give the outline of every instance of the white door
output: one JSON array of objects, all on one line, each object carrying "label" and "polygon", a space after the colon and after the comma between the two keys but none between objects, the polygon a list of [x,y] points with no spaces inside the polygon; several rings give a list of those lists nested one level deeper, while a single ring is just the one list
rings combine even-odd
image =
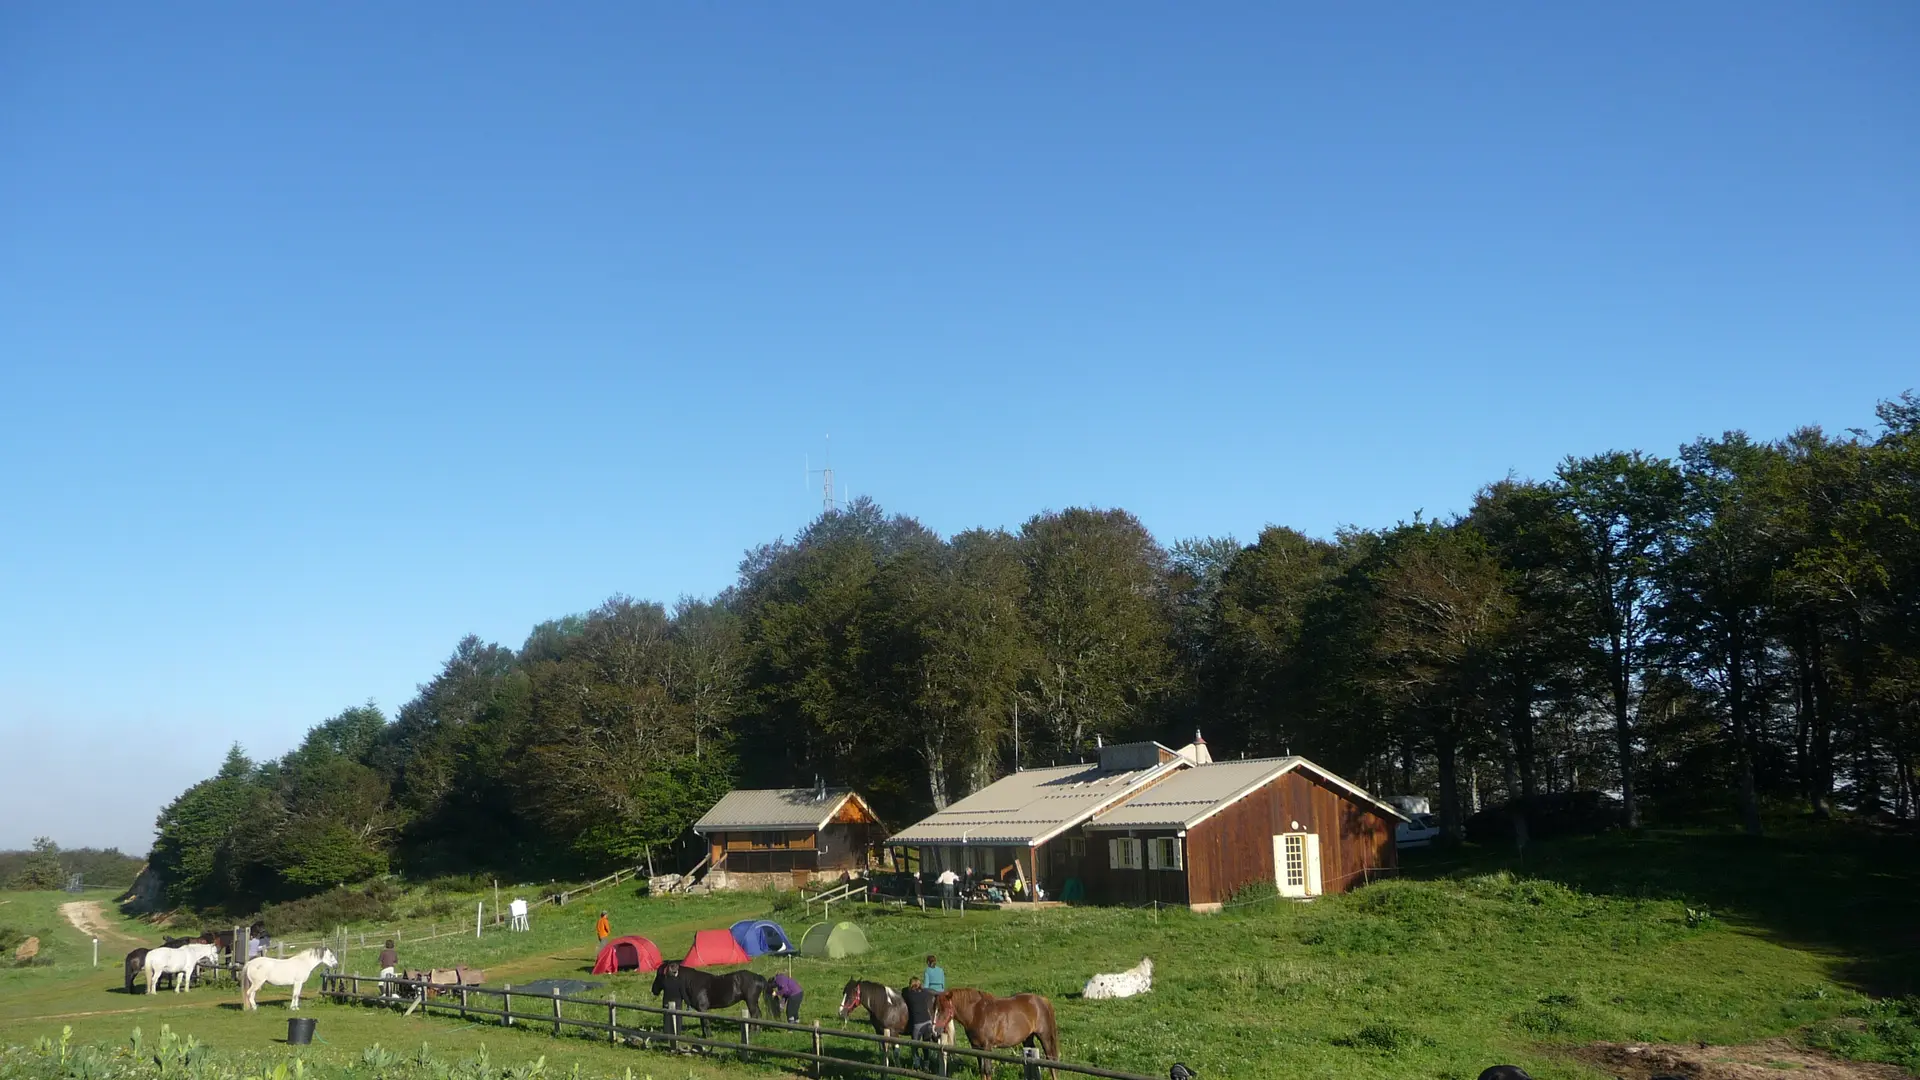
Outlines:
[{"label": "white door", "polygon": [[1286,897],[1305,897],[1319,895],[1322,889],[1318,835],[1309,833],[1289,833],[1273,836],[1276,883],[1279,894]]}]

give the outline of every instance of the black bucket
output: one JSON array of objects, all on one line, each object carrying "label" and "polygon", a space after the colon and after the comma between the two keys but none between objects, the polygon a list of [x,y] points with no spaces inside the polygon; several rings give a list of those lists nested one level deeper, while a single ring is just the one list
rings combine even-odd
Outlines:
[{"label": "black bucket", "polygon": [[313,1018],[297,1017],[288,1019],[288,1025],[287,1044],[292,1045],[310,1045],[313,1037],[317,1021]]}]

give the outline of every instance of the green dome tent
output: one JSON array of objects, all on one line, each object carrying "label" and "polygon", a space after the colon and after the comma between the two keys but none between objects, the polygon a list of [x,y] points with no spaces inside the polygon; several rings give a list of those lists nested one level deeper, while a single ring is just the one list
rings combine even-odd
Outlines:
[{"label": "green dome tent", "polygon": [[808,929],[803,937],[800,951],[804,956],[834,959],[863,954],[868,950],[868,941],[863,931],[853,923],[844,921],[836,924],[818,923]]}]

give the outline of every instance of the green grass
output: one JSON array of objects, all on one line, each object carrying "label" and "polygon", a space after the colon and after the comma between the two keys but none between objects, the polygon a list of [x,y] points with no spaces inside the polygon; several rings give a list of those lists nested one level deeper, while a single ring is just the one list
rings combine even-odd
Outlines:
[{"label": "green grass", "polygon": [[[1174,1060],[1216,1077],[1466,1078],[1495,1062],[1516,1062],[1546,1080],[1598,1076],[1563,1051],[1595,1040],[1735,1044],[1785,1034],[1854,1057],[1920,1066],[1920,1008],[1868,995],[1911,980],[1920,877],[1913,840],[1826,826],[1757,841],[1712,831],[1666,832],[1539,845],[1521,866],[1500,852],[1435,853],[1399,879],[1306,904],[1261,901],[1214,916],[1098,908],[956,915],[859,906],[835,911],[866,926],[873,951],[847,961],[761,960],[756,970],[790,969],[809,991],[803,1018],[833,1027],[839,985],[855,975],[901,984],[935,951],[954,985],[1046,993],[1055,1001],[1066,1059],[1160,1076]],[[97,972],[61,959],[41,970],[0,973],[0,1042],[27,1043],[71,1025],[80,1041],[121,1042],[136,1022],[152,1034],[163,1021],[231,1054],[261,1049],[285,1033],[284,991],[265,994],[260,1013],[239,1013],[234,991],[220,988],[152,1002],[119,994],[118,953]],[[695,931],[768,910],[768,897],[753,895],[645,900],[624,889],[535,913],[533,932],[401,944],[403,965],[480,964],[492,985],[555,976],[590,978],[628,1002],[645,998],[641,977],[588,977],[596,912],[610,908],[617,933],[646,933],[671,957],[687,949]],[[354,1055],[371,1042],[411,1054],[423,1040],[444,1054],[471,1057],[484,1042],[501,1063],[535,1058],[611,1075],[631,1065],[637,1075],[768,1076],[769,1068],[611,1048],[585,1040],[317,1002],[322,1054]],[[1089,974],[1127,969],[1145,955],[1156,962],[1154,993],[1122,1002],[1084,1002],[1077,993]],[[342,970],[372,975],[375,941],[348,953]],[[796,939],[805,922],[780,916]]]}]

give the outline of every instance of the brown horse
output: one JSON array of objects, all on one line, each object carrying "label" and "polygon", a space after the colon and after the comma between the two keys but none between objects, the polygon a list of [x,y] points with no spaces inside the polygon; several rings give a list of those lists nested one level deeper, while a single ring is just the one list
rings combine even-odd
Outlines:
[{"label": "brown horse", "polygon": [[[1052,1004],[1043,996],[1026,992],[1003,999],[974,988],[957,988],[940,993],[936,999],[934,1022],[938,1027],[957,1021],[966,1032],[970,1045],[979,1051],[1022,1047],[1030,1041],[1037,1041],[1043,1056],[1050,1060],[1058,1060],[1057,1028]],[[979,1064],[982,1077],[991,1077],[991,1061],[981,1057]]]}]

